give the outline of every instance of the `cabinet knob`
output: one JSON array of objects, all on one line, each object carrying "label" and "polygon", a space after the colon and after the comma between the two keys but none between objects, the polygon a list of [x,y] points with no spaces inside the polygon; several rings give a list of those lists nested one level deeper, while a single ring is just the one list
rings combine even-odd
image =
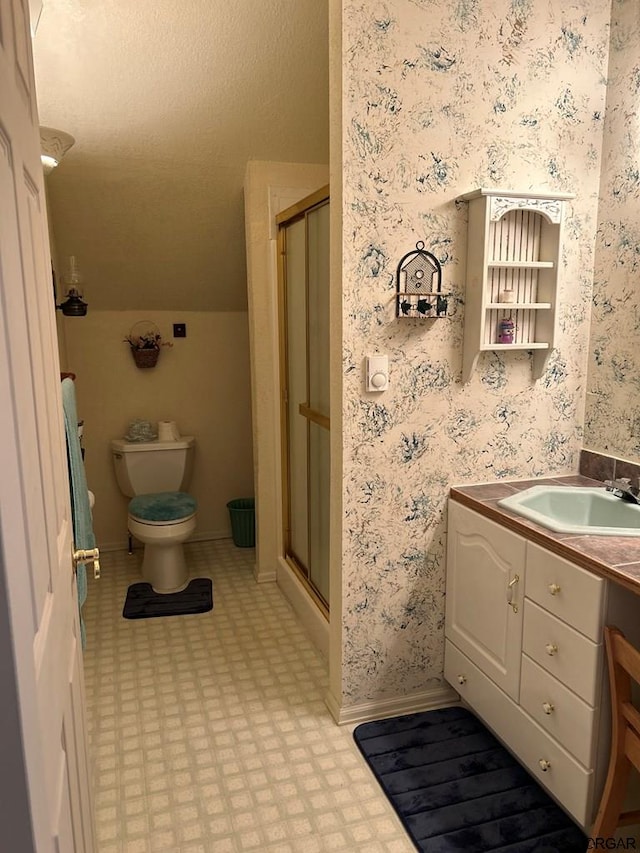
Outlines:
[{"label": "cabinet knob", "polygon": [[553,656],[557,654],[558,650],[558,646],[554,643],[548,643],[545,647],[548,655]]},{"label": "cabinet knob", "polygon": [[543,702],[542,705],[543,710],[545,714],[550,715],[555,709],[553,704],[549,702]]},{"label": "cabinet knob", "polygon": [[549,584],[548,589],[550,594],[555,596],[556,595],[561,591],[561,586],[556,583],[553,583]]},{"label": "cabinet knob", "polygon": [[458,675],[457,679],[459,684],[461,685],[465,684],[467,680],[466,676],[462,675]]},{"label": "cabinet knob", "polygon": [[539,765],[542,771],[547,772],[551,767],[551,762],[545,759],[539,759]]}]

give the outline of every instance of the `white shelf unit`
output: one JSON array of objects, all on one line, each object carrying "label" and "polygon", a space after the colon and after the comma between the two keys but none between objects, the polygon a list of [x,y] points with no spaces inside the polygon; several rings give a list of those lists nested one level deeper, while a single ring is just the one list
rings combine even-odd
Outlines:
[{"label": "white shelf unit", "polygon": [[[567,193],[540,193],[482,188],[460,196],[457,200],[469,202],[463,369],[463,382],[469,381],[481,351],[532,350],[534,379],[540,378],[554,344],[556,326],[558,275],[561,252],[562,227],[565,201],[575,196]],[[514,343],[500,343],[498,339],[499,321],[509,317],[515,324]],[[512,293],[512,302],[500,301],[499,294],[505,291]]]}]

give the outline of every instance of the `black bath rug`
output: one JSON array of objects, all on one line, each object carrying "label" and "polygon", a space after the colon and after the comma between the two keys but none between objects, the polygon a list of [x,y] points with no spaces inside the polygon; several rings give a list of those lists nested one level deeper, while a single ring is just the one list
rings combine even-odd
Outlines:
[{"label": "black bath rug", "polygon": [[588,839],[581,830],[475,716],[464,708],[457,706],[358,725],[353,733],[356,742],[418,850],[430,853],[490,853],[585,853]]},{"label": "black bath rug", "polygon": [[211,579],[205,578],[192,579],[186,588],[179,592],[163,594],[156,593],[150,584],[145,582],[137,583],[129,586],[123,611],[124,618],[134,619],[203,613],[213,609],[213,592]]}]

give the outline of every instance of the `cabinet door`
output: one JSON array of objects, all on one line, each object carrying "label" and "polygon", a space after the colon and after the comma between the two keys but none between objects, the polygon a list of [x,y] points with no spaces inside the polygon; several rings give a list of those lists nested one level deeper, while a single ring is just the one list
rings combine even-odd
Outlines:
[{"label": "cabinet door", "polygon": [[501,688],[514,699],[518,700],[520,671],[526,541],[523,538],[453,501],[449,501],[446,597],[446,636]]}]

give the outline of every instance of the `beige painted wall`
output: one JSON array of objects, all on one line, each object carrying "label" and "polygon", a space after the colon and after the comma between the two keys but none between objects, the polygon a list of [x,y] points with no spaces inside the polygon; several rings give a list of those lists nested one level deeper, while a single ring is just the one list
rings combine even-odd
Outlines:
[{"label": "beige painted wall", "polygon": [[174,308],[215,311],[246,310],[246,279],[244,259],[242,187],[244,168],[249,158],[326,162],[328,158],[327,5],[321,0],[156,0],[152,2],[78,2],[47,0],[33,45],[40,123],[70,132],[77,141],[48,180],[60,259],[75,255],[90,285],[88,302],[100,310],[170,310]]},{"label": "beige painted wall", "polygon": [[[196,436],[196,458],[190,491],[198,501],[198,525],[194,538],[215,538],[231,535],[226,501],[253,495],[253,480],[248,332],[247,314],[243,312],[121,311],[95,311],[90,308],[86,318],[64,318],[68,369],[76,373],[78,416],[85,421],[84,439],[86,472],[90,489],[95,493],[94,526],[99,546],[105,549],[126,545],[127,498],[119,494],[108,444],[110,439],[124,435],[132,419],[175,420],[182,434]],[[135,322],[144,319],[157,323],[164,340],[175,344],[162,350],[156,369],[137,369],[123,339]],[[172,324],[187,323],[187,338],[173,340]]]}]

